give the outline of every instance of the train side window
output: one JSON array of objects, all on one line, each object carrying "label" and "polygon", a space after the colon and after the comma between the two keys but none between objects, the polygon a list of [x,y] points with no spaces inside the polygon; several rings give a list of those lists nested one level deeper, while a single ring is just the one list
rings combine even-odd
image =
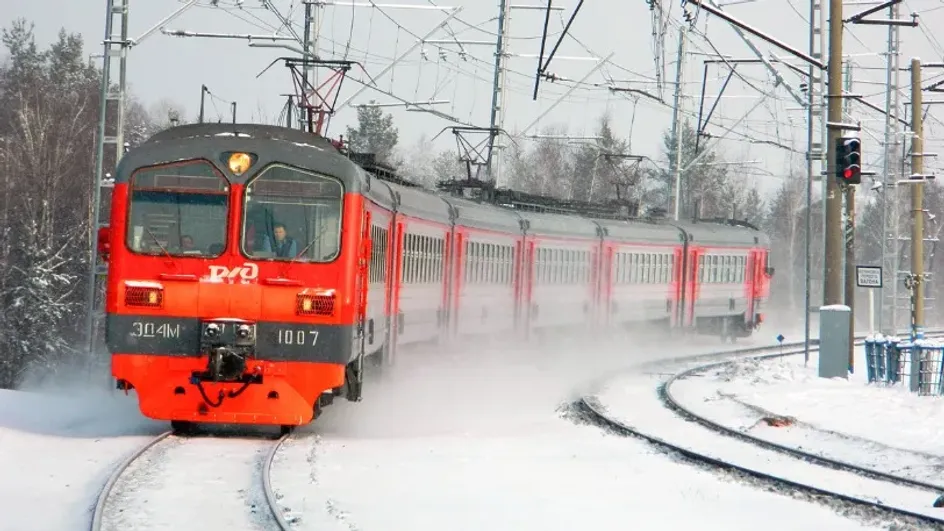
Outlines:
[{"label": "train side window", "polygon": [[228,182],[209,162],[196,160],[187,162],[137,169],[130,180],[129,217],[126,245],[132,252],[151,255],[194,256],[202,258],[221,256],[227,246],[227,227],[230,186]]},{"label": "train side window", "polygon": [[409,283],[412,269],[412,235],[407,232],[404,237],[402,260],[402,271],[401,280],[405,283]]},{"label": "train side window", "polygon": [[434,246],[433,250],[434,254],[433,269],[433,282],[439,283],[442,278],[442,248],[443,240],[437,237],[434,241]]},{"label": "train side window", "polygon": [[631,284],[635,283],[636,253],[623,253],[623,283],[627,284]]},{"label": "train side window", "polygon": [[614,255],[612,270],[613,282],[615,284],[619,284],[623,283],[623,277],[625,269],[625,264],[624,257],[623,253],[618,253],[617,251]]},{"label": "train side window", "polygon": [[384,282],[386,279],[386,229],[376,226],[372,226],[371,231],[371,237],[372,241],[371,254],[369,269],[369,282],[373,283]]},{"label": "train side window", "polygon": [[490,284],[494,284],[496,281],[497,250],[497,245],[492,243],[488,244],[488,267],[487,282]]},{"label": "train side window", "polygon": [[429,236],[424,236],[423,247],[424,258],[423,281],[425,283],[431,283],[432,259],[432,253],[431,249],[432,245],[432,238]]}]

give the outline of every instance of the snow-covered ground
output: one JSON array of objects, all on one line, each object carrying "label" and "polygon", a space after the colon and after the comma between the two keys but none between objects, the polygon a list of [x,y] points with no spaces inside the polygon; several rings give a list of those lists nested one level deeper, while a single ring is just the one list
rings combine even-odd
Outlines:
[{"label": "snow-covered ground", "polygon": [[[676,461],[639,442],[603,433],[599,428],[576,424],[558,412],[559,406],[579,396],[587,382],[649,360],[706,352],[722,348],[714,338],[697,338],[685,345],[654,344],[634,337],[602,342],[573,337],[552,339],[528,348],[481,344],[446,353],[430,349],[402,358],[400,365],[366,386],[363,403],[336,402],[315,424],[300,430],[277,457],[272,480],[282,502],[298,520],[297,529],[387,530],[466,529],[675,529],[688,525],[711,529],[862,529],[862,524],[842,517],[829,508],[761,490]],[[146,420],[138,413],[135,398],[104,390],[58,389],[53,392],[0,392],[0,530],[69,530],[86,528],[97,493],[115,465],[168,425]],[[240,452],[238,481],[227,472],[202,469],[180,472],[181,462],[200,461],[205,444],[164,454],[175,460],[140,476],[154,480],[174,479],[145,501],[129,490],[127,512],[198,515],[203,511],[234,511],[234,502],[251,505],[260,501],[255,494],[239,493],[257,479],[253,468],[261,455],[256,451]],[[734,347],[769,343],[766,337],[740,343]],[[215,502],[220,495],[231,496],[227,504]],[[216,449],[206,459],[220,463]],[[791,514],[791,519],[771,518],[772,514]],[[225,445],[239,445],[242,441],[230,438]],[[247,447],[258,448],[260,443],[246,440]]]},{"label": "snow-covered ground", "polygon": [[206,437],[180,438],[172,436],[150,449],[129,467],[116,483],[104,512],[102,531],[177,529],[193,528],[237,530],[271,529],[271,516],[267,507],[262,486],[263,462],[273,442],[262,437]]},{"label": "snow-covered ground", "polygon": [[104,390],[59,390],[59,394],[27,392],[0,391],[0,522],[0,531],[73,530],[87,528],[97,494],[114,466],[152,437],[166,429],[164,425],[143,419],[132,401]]},{"label": "snow-covered ground", "polygon": [[[610,416],[649,436],[656,437],[678,447],[722,461],[798,483],[865,500],[877,500],[915,513],[941,516],[942,509],[932,509],[932,504],[939,494],[936,489],[918,488],[888,483],[844,471],[802,462],[790,456],[712,431],[702,425],[686,420],[664,406],[657,393],[658,387],[670,374],[682,369],[677,367],[651,374],[626,374],[612,380],[598,394],[598,400]],[[852,514],[865,515],[857,509]]]},{"label": "snow-covered ground", "polygon": [[[561,403],[577,397],[573,383],[587,381],[611,368],[618,358],[632,356],[638,361],[718,348],[718,342],[701,338],[701,346],[663,351],[629,343],[593,346],[576,340],[559,342],[540,351],[496,352],[484,346],[465,355],[445,355],[417,366],[402,367],[375,387],[360,405],[342,404],[327,411],[316,427],[300,431],[274,464],[273,480],[285,506],[298,518],[298,530],[449,530],[675,529],[861,529],[863,524],[840,517],[830,509],[761,490],[676,461],[641,442],[604,433],[596,427],[575,424],[557,411]],[[583,352],[582,364],[564,361],[573,352]],[[771,514],[790,514],[790,519],[771,518]]]},{"label": "snow-covered ground", "polygon": [[[939,428],[944,421],[944,397],[917,396],[900,386],[869,385],[866,380],[864,350],[859,348],[855,360],[856,371],[847,379],[824,379],[816,377],[818,354],[812,353],[809,363],[805,364],[802,356],[762,361],[747,361],[679,381],[672,386],[673,396],[688,409],[722,424],[780,444],[796,447],[832,458],[929,483],[944,485],[941,475],[944,470],[944,432]],[[792,417],[792,426],[772,427],[761,419],[772,416]]]}]

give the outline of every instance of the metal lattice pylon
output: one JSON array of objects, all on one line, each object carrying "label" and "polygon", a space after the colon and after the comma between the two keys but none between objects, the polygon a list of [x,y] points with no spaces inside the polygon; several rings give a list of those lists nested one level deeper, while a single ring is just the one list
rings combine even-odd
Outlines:
[{"label": "metal lattice pylon", "polygon": [[[90,262],[88,284],[86,329],[88,350],[93,359],[104,314],[104,280],[107,273],[107,265],[100,261],[98,254],[98,228],[108,224],[110,201],[105,192],[113,186],[112,172],[126,150],[125,133],[125,105],[127,65],[128,52],[132,44],[128,34],[129,0],[107,0],[101,88],[95,171],[93,186],[90,247]],[[103,195],[106,200],[103,209]]]}]

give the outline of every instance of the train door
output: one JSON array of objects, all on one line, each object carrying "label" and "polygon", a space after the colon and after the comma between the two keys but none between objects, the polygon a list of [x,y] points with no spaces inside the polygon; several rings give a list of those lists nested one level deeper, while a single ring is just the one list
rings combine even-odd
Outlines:
[{"label": "train door", "polygon": [[524,306],[523,301],[524,286],[523,277],[523,270],[525,261],[524,256],[525,245],[522,238],[515,242],[514,249],[512,279],[514,303],[514,329],[516,334],[521,334],[524,321],[523,310]]},{"label": "train door", "polygon": [[684,294],[686,263],[683,247],[673,249],[673,260],[671,272],[671,292],[673,300],[671,304],[673,305],[670,315],[671,322],[670,323],[671,327],[679,327],[682,323],[683,314],[682,313],[686,298]]},{"label": "train door", "polygon": [[603,244],[601,243],[592,248],[589,254],[589,262],[587,266],[589,269],[589,288],[591,292],[590,302],[591,306],[591,327],[595,329],[601,325],[601,318],[600,307],[602,299],[602,275],[600,269],[601,260],[603,249]]},{"label": "train door", "polygon": [[522,316],[523,332],[525,340],[530,339],[532,323],[532,312],[534,308],[533,297],[533,291],[535,279],[535,272],[536,243],[529,238],[525,237],[523,241],[525,250],[522,271],[522,279],[523,283],[522,296]]},{"label": "train door", "polygon": [[681,325],[690,327],[696,325],[695,316],[695,310],[700,290],[700,280],[699,273],[701,268],[700,263],[703,257],[704,250],[699,248],[689,247],[688,260],[686,271],[685,289],[686,293],[685,295],[686,299],[684,307],[685,318]]},{"label": "train door", "polygon": [[602,250],[599,270],[601,278],[600,281],[600,302],[601,322],[606,326],[610,326],[612,321],[612,310],[613,308],[612,299],[614,288],[614,263],[615,247],[611,244],[605,244]]},{"label": "train door", "polygon": [[450,325],[452,313],[452,302],[454,298],[452,292],[453,278],[450,274],[454,265],[454,261],[453,242],[457,231],[454,224],[445,235],[443,242],[442,253],[442,291],[439,316],[439,322],[440,342],[446,341],[451,337],[450,330]]},{"label": "train door", "polygon": [[388,327],[388,333],[387,364],[395,363],[398,346],[399,333],[402,325],[402,318],[399,307],[399,298],[401,285],[404,236],[405,226],[399,215],[395,214],[391,225],[392,229],[390,239],[391,257],[390,280],[390,297]]},{"label": "train door", "polygon": [[451,298],[450,305],[449,333],[448,337],[453,338],[456,336],[458,329],[458,322],[461,317],[460,312],[460,305],[463,287],[463,278],[465,267],[464,261],[465,257],[465,248],[466,236],[463,231],[456,229],[452,240],[454,244],[451,254],[453,267],[450,273],[451,277],[450,296]]},{"label": "train door", "polygon": [[756,315],[759,309],[759,302],[762,295],[763,288],[763,284],[765,277],[765,250],[752,249],[749,252],[747,272],[749,276],[748,281],[748,304],[745,319],[747,323],[754,323]]}]

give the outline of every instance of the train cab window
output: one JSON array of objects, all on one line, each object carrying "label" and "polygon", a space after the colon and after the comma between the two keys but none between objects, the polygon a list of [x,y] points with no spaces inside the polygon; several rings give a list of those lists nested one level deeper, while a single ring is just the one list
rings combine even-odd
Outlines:
[{"label": "train cab window", "polygon": [[276,260],[296,260],[310,262],[329,262],[334,260],[340,252],[341,221],[343,188],[338,180],[306,171],[276,164],[268,167],[250,182],[246,188],[242,247],[245,254],[250,258]]},{"label": "train cab window", "polygon": [[226,236],[229,195],[229,183],[215,169],[211,164],[205,161],[191,161],[182,163],[138,169],[131,177],[128,230],[126,240],[128,248],[135,253],[153,255],[188,256],[207,258],[219,257],[226,248]]}]

